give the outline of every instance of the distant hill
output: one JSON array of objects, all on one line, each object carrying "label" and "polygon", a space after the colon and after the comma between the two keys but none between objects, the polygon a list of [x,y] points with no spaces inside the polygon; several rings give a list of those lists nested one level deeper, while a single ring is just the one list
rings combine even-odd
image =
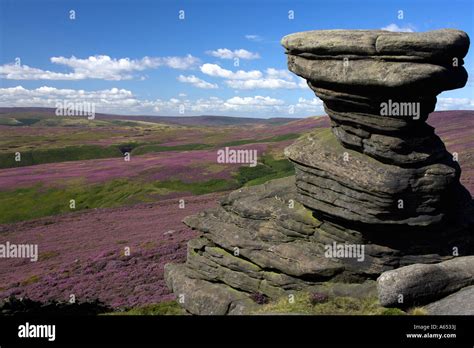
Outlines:
[{"label": "distant hill", "polygon": [[[276,125],[281,125],[300,119],[298,118],[252,118],[244,117],[222,116],[205,115],[197,116],[159,116],[137,115],[119,115],[96,113],[95,119],[104,119],[144,121],[148,122],[192,126],[222,126],[245,125],[253,124]],[[0,107],[0,118],[9,118],[20,119],[25,118],[30,120],[36,118],[42,119],[45,118],[55,117],[55,108],[21,107]]]}]

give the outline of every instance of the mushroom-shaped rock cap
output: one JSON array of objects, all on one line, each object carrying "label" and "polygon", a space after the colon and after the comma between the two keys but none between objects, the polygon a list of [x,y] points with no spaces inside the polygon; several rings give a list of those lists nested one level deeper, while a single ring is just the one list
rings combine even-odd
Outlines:
[{"label": "mushroom-shaped rock cap", "polygon": [[469,37],[465,32],[453,29],[443,29],[434,31],[415,33],[404,33],[379,30],[320,30],[301,32],[284,36],[281,42],[289,54],[309,53],[315,55],[331,56],[338,55],[384,56],[409,56],[421,58],[428,60],[449,57],[463,58],[467,53],[469,46]]},{"label": "mushroom-shaped rock cap", "polygon": [[375,90],[378,94],[394,93],[394,87],[398,94],[422,93],[426,95],[436,95],[443,91],[463,87],[467,80],[467,73],[463,66],[463,59],[469,48],[469,37],[463,31],[451,29],[444,29],[421,33],[401,33],[376,30],[328,30],[301,32],[285,36],[281,41],[287,52],[289,70],[307,80],[312,88],[323,88],[333,90],[375,94]]}]

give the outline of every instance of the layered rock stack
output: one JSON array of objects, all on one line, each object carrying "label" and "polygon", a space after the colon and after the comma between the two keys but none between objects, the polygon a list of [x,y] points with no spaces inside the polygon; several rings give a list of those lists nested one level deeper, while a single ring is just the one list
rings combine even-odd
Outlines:
[{"label": "layered rock stack", "polygon": [[414,263],[434,263],[460,255],[473,254],[474,213],[471,196],[459,182],[460,170],[456,157],[449,153],[426,121],[428,114],[434,110],[437,95],[440,91],[464,87],[468,76],[462,65],[469,46],[469,39],[465,33],[457,30],[441,30],[424,33],[394,33],[383,31],[361,31],[329,30],[298,33],[284,37],[282,43],[288,53],[288,69],[307,80],[309,86],[324,103],[325,109],[331,120],[332,130],[318,130],[303,137],[286,149],[285,154],[295,164],[296,176],[277,180],[259,186],[243,188],[230,194],[217,208],[185,219],[187,225],[202,232],[202,236],[189,242],[186,265],[166,265],[165,274],[168,284],[188,311],[194,314],[243,314],[255,305],[255,298],[275,298],[296,292],[322,290],[342,294],[370,293],[372,283],[382,272]]}]

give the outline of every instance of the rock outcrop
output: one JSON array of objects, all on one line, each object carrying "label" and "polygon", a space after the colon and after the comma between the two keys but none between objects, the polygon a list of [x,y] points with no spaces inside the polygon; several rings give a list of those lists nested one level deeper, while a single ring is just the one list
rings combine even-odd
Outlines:
[{"label": "rock outcrop", "polygon": [[[293,34],[282,39],[287,50],[289,69],[307,80],[309,86],[324,103],[325,109],[331,120],[334,136],[342,146],[335,147],[333,138],[307,137],[297,142],[287,150],[287,157],[296,164],[297,184],[301,202],[322,214],[324,218],[365,224],[367,229],[374,225],[377,229],[405,226],[426,227],[439,224],[449,215],[460,210],[472,201],[470,195],[459,183],[460,167],[425,120],[435,107],[436,97],[441,91],[465,86],[467,74],[462,65],[470,41],[465,33],[455,30],[441,30],[427,33],[388,33],[381,31],[317,31]],[[357,154],[345,150],[354,149]]]},{"label": "rock outcrop", "polygon": [[378,295],[381,305],[388,307],[396,307],[405,308],[422,305],[432,302],[463,288],[474,284],[474,256],[469,256],[465,257],[460,257],[436,264],[415,264],[384,272],[377,280]]},{"label": "rock outcrop", "polygon": [[470,286],[461,289],[457,292],[450,295],[444,298],[434,302],[424,307],[424,308],[429,315],[474,315],[474,286]]},{"label": "rock outcrop", "polygon": [[384,272],[415,263],[435,263],[461,255],[473,254],[474,209],[470,195],[459,182],[460,167],[430,126],[425,123],[429,113],[434,110],[436,95],[445,90],[463,87],[468,76],[462,65],[469,46],[469,39],[465,33],[455,30],[442,30],[425,33],[394,33],[383,31],[357,31],[331,30],[299,33],[284,37],[282,43],[288,53],[288,69],[307,80],[308,85],[323,102],[332,124],[332,130],[317,130],[302,137],[284,151],[295,166],[296,176],[275,180],[259,186],[245,187],[232,193],[216,208],[185,219],[184,224],[202,232],[202,236],[189,242],[186,263],[181,265],[168,264],[164,269],[167,283],[187,310],[194,314],[238,314],[247,312],[256,305],[251,296],[257,294],[273,299],[300,291],[313,291],[373,296],[377,277]]}]

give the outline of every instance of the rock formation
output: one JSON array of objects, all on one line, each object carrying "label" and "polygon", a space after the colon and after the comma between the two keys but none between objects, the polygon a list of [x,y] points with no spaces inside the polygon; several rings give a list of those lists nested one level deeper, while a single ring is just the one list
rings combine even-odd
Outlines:
[{"label": "rock formation", "polygon": [[424,307],[428,315],[474,315],[474,286],[469,286],[463,288],[457,292],[450,295],[444,298],[434,302]]},{"label": "rock formation", "polygon": [[405,308],[428,303],[441,298],[468,286],[474,285],[474,256],[467,256],[465,257],[459,257],[436,264],[414,264],[385,272],[377,279],[378,294],[379,300],[382,305],[388,307],[398,307]]},{"label": "rock formation", "polygon": [[334,293],[373,294],[375,280],[383,272],[415,263],[434,263],[460,255],[473,254],[474,210],[470,193],[459,183],[460,167],[430,126],[425,123],[429,113],[435,109],[436,97],[441,91],[463,87],[468,76],[462,65],[469,46],[469,39],[465,33],[457,30],[442,30],[424,33],[395,33],[383,31],[361,31],[329,30],[298,33],[284,37],[282,43],[288,56],[288,66],[291,71],[307,80],[308,85],[322,101],[331,120],[332,130],[316,130],[301,138],[285,150],[285,155],[295,164],[296,176],[275,180],[259,186],[245,187],[232,193],[216,208],[185,219],[184,223],[202,232],[202,236],[189,242],[186,264],[168,264],[165,269],[166,282],[186,309],[193,314],[243,314],[256,305],[251,296],[258,293],[272,299],[299,291],[324,291]]}]

